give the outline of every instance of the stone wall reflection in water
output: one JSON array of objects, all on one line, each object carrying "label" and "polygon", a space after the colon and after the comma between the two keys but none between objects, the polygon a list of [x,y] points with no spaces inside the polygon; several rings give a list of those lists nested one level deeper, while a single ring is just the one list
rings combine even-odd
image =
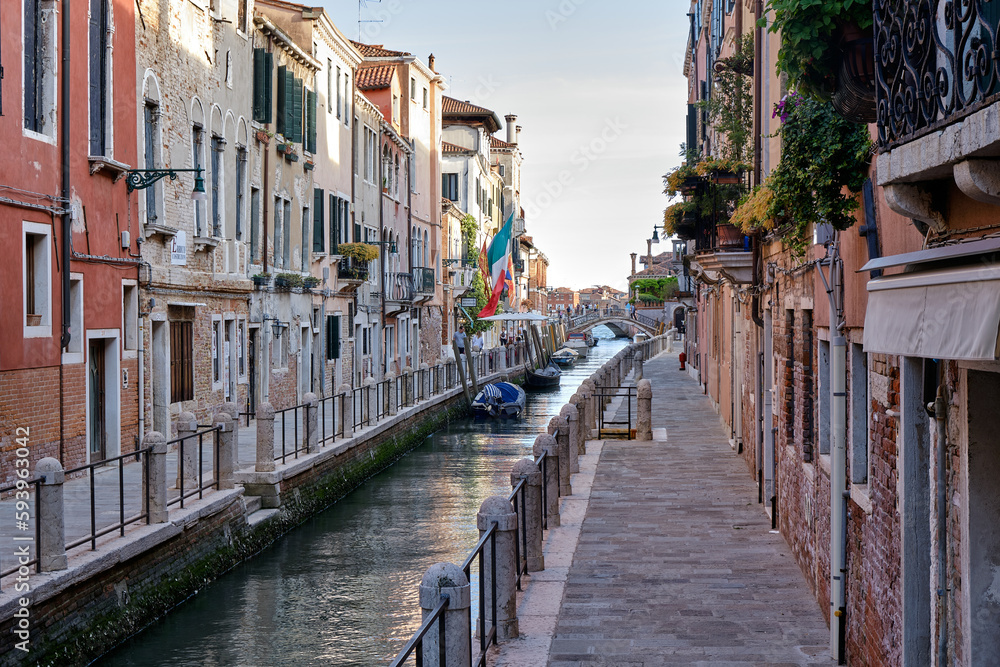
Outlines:
[{"label": "stone wall reflection in water", "polygon": [[597,331],[602,340],[588,358],[565,370],[559,389],[529,393],[523,418],[512,422],[460,420],[430,436],[426,442],[386,470],[258,555],[207,587],[156,624],[98,662],[104,665],[373,665],[389,661],[420,624],[417,589],[425,569],[439,560],[461,563],[478,539],[475,514],[485,497],[510,492],[509,475],[513,462],[530,454],[534,439],[576,390],[580,382],[629,341],[610,338],[611,333],[602,326]]}]

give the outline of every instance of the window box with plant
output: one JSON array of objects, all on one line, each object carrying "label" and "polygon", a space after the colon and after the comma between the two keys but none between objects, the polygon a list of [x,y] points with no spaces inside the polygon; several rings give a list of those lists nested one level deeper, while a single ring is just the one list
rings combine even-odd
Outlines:
[{"label": "window box with plant", "polygon": [[253,285],[258,289],[266,287],[269,285],[271,277],[269,273],[260,273],[252,276]]},{"label": "window box with plant", "polygon": [[342,279],[363,281],[368,279],[369,268],[367,264],[379,257],[379,246],[363,243],[346,243],[338,245],[338,252],[343,259],[339,262],[338,271],[338,277]]},{"label": "window box with plant", "polygon": [[317,287],[321,282],[319,278],[314,276],[307,276],[302,279],[302,287],[307,290],[311,290]]},{"label": "window box with plant", "polygon": [[293,288],[301,288],[303,285],[303,278],[299,274],[291,273],[280,273],[275,276],[274,284],[276,289],[287,291]]}]

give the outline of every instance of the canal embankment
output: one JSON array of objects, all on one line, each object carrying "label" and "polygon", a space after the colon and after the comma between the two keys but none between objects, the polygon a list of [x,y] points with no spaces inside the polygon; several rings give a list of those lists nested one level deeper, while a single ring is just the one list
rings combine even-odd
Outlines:
[{"label": "canal embankment", "polygon": [[[86,664],[127,637],[142,629],[209,583],[274,542],[279,537],[334,502],[422,442],[426,436],[467,412],[467,406],[452,363],[449,368],[403,376],[404,390],[386,393],[386,401],[373,408],[360,396],[344,396],[339,404],[352,406],[340,414],[320,415],[321,401],[292,414],[292,432],[303,437],[286,447],[277,445],[289,432],[288,418],[271,432],[270,456],[261,457],[259,442],[251,442],[258,459],[243,469],[229,462],[244,455],[247,436],[260,437],[256,424],[234,430],[232,417],[220,411],[214,425],[191,425],[190,440],[145,447],[118,460],[112,470],[88,470],[75,479],[66,479],[57,462],[39,466],[36,490],[29,503],[39,539],[36,563],[30,561],[5,578],[0,596],[0,664]],[[506,369],[503,361],[482,359],[481,383],[517,375],[518,367]],[[273,488],[270,498],[246,495],[255,485]],[[2,502],[14,512],[15,497]],[[58,496],[60,503],[44,501]]]}]

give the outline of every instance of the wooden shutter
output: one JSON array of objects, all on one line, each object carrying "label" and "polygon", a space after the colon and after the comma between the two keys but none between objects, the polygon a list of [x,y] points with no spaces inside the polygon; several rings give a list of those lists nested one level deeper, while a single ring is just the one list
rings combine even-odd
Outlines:
[{"label": "wooden shutter", "polygon": [[338,359],[340,355],[341,325],[341,317],[338,315],[327,315],[326,343],[326,358],[329,360]]},{"label": "wooden shutter", "polygon": [[329,199],[329,220],[330,228],[329,232],[330,244],[330,255],[337,255],[339,252],[339,217],[340,209],[339,200],[331,193]]},{"label": "wooden shutter", "polygon": [[171,384],[171,402],[193,400],[194,396],[193,387],[193,342],[192,338],[193,328],[192,322],[170,322]]},{"label": "wooden shutter", "polygon": [[307,134],[307,139],[308,151],[315,154],[317,146],[317,96],[315,91],[307,91],[307,113],[308,117]]},{"label": "wooden shutter", "polygon": [[314,195],[313,218],[313,252],[324,252],[324,228],[323,230],[325,194],[324,190],[319,188],[314,188]]},{"label": "wooden shutter", "polygon": [[264,84],[263,101],[262,109],[263,113],[260,122],[265,123],[272,123],[273,71],[273,54],[265,51],[263,61],[263,80]]},{"label": "wooden shutter", "polygon": [[278,134],[285,135],[286,131],[288,93],[286,89],[287,83],[287,68],[279,65],[277,77],[277,110],[276,131]]},{"label": "wooden shutter", "polygon": [[291,141],[295,143],[302,143],[303,139],[303,125],[302,121],[303,111],[303,83],[301,79],[293,78],[292,93],[291,118],[292,134]]},{"label": "wooden shutter", "polygon": [[[90,155],[100,156],[105,154],[106,86],[106,0],[91,0],[90,5],[91,13],[89,27],[89,86],[90,90],[89,101],[90,125]],[[36,61],[36,67],[41,66]]]},{"label": "wooden shutter", "polygon": [[254,48],[253,53],[253,120],[259,122],[263,122],[265,85],[264,80],[264,48]]}]

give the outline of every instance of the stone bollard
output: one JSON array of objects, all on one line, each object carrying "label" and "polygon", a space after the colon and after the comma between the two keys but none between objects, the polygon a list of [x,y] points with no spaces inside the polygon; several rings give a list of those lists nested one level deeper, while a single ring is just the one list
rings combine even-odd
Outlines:
[{"label": "stone bollard", "polygon": [[674,338],[676,334],[676,328],[672,328],[667,331],[666,344],[666,351],[669,353],[673,353],[673,346]]},{"label": "stone bollard", "polygon": [[570,464],[570,473],[579,473],[579,455],[580,451],[579,442],[579,414],[575,406],[571,402],[562,408],[559,416],[567,422],[567,448]]},{"label": "stone bollard", "polygon": [[274,410],[270,403],[266,401],[258,405],[256,412],[257,431],[256,442],[256,455],[255,472],[270,472],[275,470],[274,451]]},{"label": "stone bollard", "polygon": [[[198,485],[198,464],[199,466],[197,440],[192,438],[178,442],[178,451],[181,458],[179,462],[176,483],[176,488],[183,488],[185,493]],[[197,431],[197,421],[193,413],[186,411],[180,413],[176,421],[178,438],[186,438]]]},{"label": "stone bollard", "polygon": [[361,401],[361,415],[365,424],[370,425],[375,421],[376,412],[373,398],[375,393],[375,381],[373,377],[368,377],[362,382]]},{"label": "stone bollard", "polygon": [[63,486],[65,474],[59,461],[51,457],[45,457],[38,461],[35,468],[36,475],[41,476],[42,480],[37,489],[35,521],[39,523],[39,535],[40,541],[36,548],[40,567],[43,572],[67,569],[67,560],[65,546],[65,519]]},{"label": "stone bollard", "polygon": [[594,396],[596,389],[594,381],[588,378],[581,383],[579,391],[583,400],[585,407],[584,411],[583,430],[584,430],[583,437],[585,440],[591,438],[591,432],[596,426],[596,408]]},{"label": "stone bollard", "polygon": [[423,618],[429,616],[440,603],[443,596],[448,596],[448,605],[439,619],[445,623],[445,657],[444,664],[440,664],[439,633],[438,628],[434,628],[425,635],[422,645],[422,664],[428,667],[465,667],[471,663],[471,622],[469,610],[471,606],[471,587],[461,567],[450,563],[438,563],[428,568],[424,575],[420,585],[419,598]]},{"label": "stone bollard", "polygon": [[144,482],[148,479],[148,511],[150,523],[165,523],[168,519],[166,458],[167,450],[166,441],[163,435],[155,430],[145,434],[142,447],[150,450],[144,460],[144,465],[148,467],[144,472]]},{"label": "stone bollard", "polygon": [[315,393],[311,392],[307,392],[303,397],[303,402],[306,406],[304,420],[304,440],[305,448],[307,453],[317,453],[319,450],[319,400]]},{"label": "stone bollard", "polygon": [[423,396],[423,400],[427,400],[431,395],[431,391],[429,366],[426,362],[422,362],[419,366],[420,371],[419,375],[421,391],[420,392]]},{"label": "stone bollard", "polygon": [[398,410],[398,403],[396,391],[396,375],[391,371],[385,374],[386,390],[387,414],[393,416],[397,414]]},{"label": "stone bollard", "polygon": [[587,416],[586,418],[587,402],[583,397],[582,386],[578,393],[574,393],[570,400],[570,404],[576,408],[577,412],[577,439],[578,457],[586,454],[587,426]]},{"label": "stone bollard", "polygon": [[353,437],[354,431],[354,423],[353,394],[351,386],[345,383],[339,387],[338,393],[343,396],[341,414],[341,429],[344,438],[348,438]]},{"label": "stone bollard", "polygon": [[560,525],[559,512],[559,461],[557,445],[554,437],[546,433],[537,436],[533,445],[533,454],[536,460],[540,455],[545,454],[543,462],[543,507],[546,518],[546,527],[550,529]]},{"label": "stone bollard", "polygon": [[634,356],[633,363],[634,376],[633,377],[637,382],[643,378],[643,361],[644,359],[642,351],[637,351]]},{"label": "stone bollard", "polygon": [[541,472],[531,459],[526,458],[518,461],[514,464],[511,474],[511,484],[513,489],[524,479],[524,493],[516,496],[519,509],[522,515],[522,525],[525,532],[523,557],[526,561],[526,568],[528,572],[544,571],[544,564],[542,522],[542,496],[541,492],[542,478]]},{"label": "stone bollard", "polygon": [[221,427],[219,434],[218,468],[216,472],[219,489],[234,489],[235,454],[236,448],[234,437],[235,433],[231,415],[225,411],[221,411],[214,416],[213,421],[215,426]]},{"label": "stone bollard", "polygon": [[434,392],[437,396],[444,392],[445,384],[444,379],[445,369],[444,365],[439,364],[435,366],[434,379],[434,385],[435,387]]},{"label": "stone bollard", "polygon": [[405,366],[402,370],[401,374],[402,382],[402,405],[407,406],[412,406],[414,402],[413,397],[413,388],[414,380],[411,366]]},{"label": "stone bollard", "polygon": [[233,462],[234,470],[239,469],[239,433],[240,429],[239,424],[239,408],[236,403],[232,401],[222,403],[221,410],[229,414],[232,419],[233,437],[234,444]]},{"label": "stone bollard", "polygon": [[651,383],[647,378],[639,381],[637,388],[637,440],[642,441],[652,441],[651,410],[651,402],[652,394]]},{"label": "stone bollard", "polygon": [[555,416],[550,421],[550,432],[556,439],[559,462],[558,468],[560,495],[565,496],[572,495],[571,480],[571,466],[568,422],[561,416]]},{"label": "stone bollard", "polygon": [[[518,624],[516,604],[517,565],[515,556],[517,533],[517,516],[511,503],[506,497],[497,495],[484,500],[477,515],[477,524],[481,538],[496,524],[495,538],[484,543],[483,554],[485,606],[484,621],[479,629],[480,637],[488,633],[490,625],[495,622],[498,641],[518,638]],[[491,582],[495,576],[496,599],[494,603]],[[495,571],[492,566],[495,560]]]}]

